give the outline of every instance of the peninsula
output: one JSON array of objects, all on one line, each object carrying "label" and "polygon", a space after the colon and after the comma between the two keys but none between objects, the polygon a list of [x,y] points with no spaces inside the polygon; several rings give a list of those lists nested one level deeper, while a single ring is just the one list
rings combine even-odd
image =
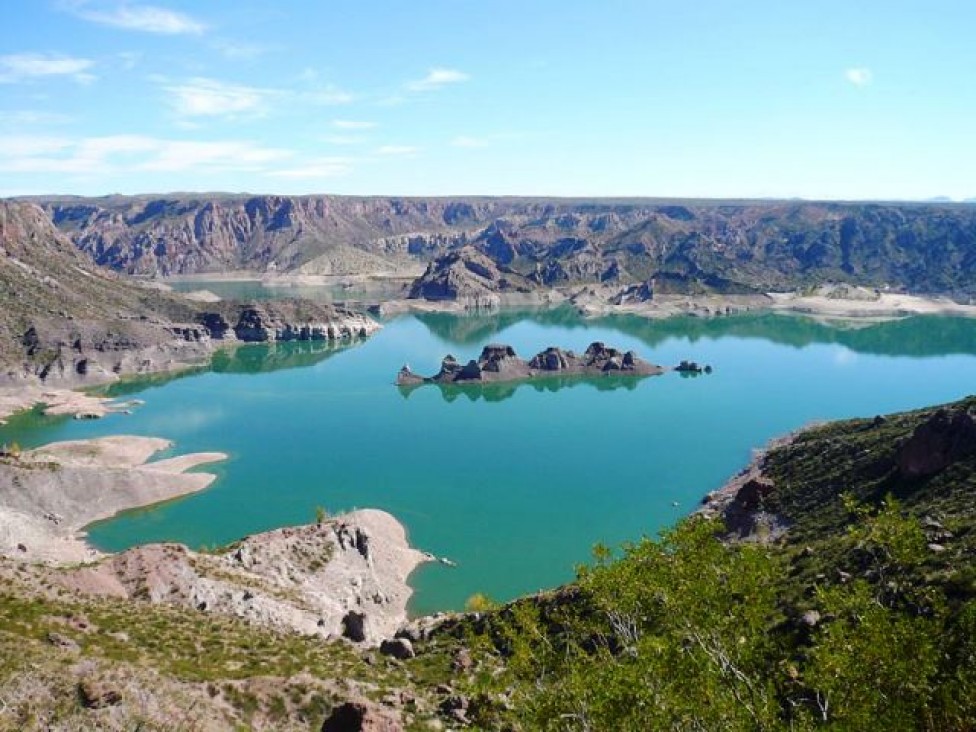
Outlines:
[{"label": "peninsula", "polygon": [[463,366],[450,354],[443,359],[440,371],[432,377],[423,377],[415,374],[407,364],[397,374],[396,385],[404,387],[415,386],[426,383],[448,384],[493,383],[517,381],[540,376],[590,376],[623,375],[642,377],[662,374],[666,369],[641,359],[632,351],[622,352],[601,342],[593,342],[582,355],[555,347],[550,347],[526,361],[518,357],[514,349],[509,345],[493,344],[484,347],[478,359],[473,359]]}]

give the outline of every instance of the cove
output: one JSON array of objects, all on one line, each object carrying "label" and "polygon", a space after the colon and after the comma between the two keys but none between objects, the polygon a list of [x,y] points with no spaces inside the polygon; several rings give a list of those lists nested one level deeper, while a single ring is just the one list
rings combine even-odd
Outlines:
[{"label": "cove", "polygon": [[[434,314],[396,318],[372,339],[344,348],[315,343],[243,346],[217,354],[210,368],[178,377],[136,381],[112,387],[109,393],[135,395],[146,402],[133,413],[90,422],[22,415],[0,429],[0,441],[17,440],[23,445],[124,433],[173,439],[179,452],[222,450],[233,457],[215,469],[220,479],[206,492],[150,509],[126,513],[90,528],[94,544],[115,551],[146,541],[182,541],[193,547],[225,543],[243,535],[287,524],[313,521],[317,505],[335,513],[357,507],[377,507],[390,511],[407,525],[413,545],[457,562],[457,567],[429,564],[414,575],[414,613],[460,608],[475,591],[502,600],[566,582],[598,541],[611,546],[657,532],[695,509],[704,493],[719,486],[770,438],[815,421],[909,409],[956,399],[972,392],[976,379],[976,320],[929,317],[837,328],[799,317],[768,315],[653,321],[630,316],[585,321],[568,309],[463,317]],[[476,356],[486,341],[508,342],[524,357],[552,344],[581,351],[593,340],[636,352],[651,362],[672,365],[686,358],[715,366],[714,374],[688,379],[674,373],[642,379],[572,379],[453,389],[431,386],[404,393],[392,384],[404,361],[421,373],[433,373],[447,352],[462,360]]]}]

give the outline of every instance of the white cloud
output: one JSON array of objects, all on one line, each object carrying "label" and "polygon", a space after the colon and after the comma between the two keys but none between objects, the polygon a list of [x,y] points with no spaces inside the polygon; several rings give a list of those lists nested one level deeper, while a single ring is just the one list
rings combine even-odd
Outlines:
[{"label": "white cloud", "polygon": [[487,147],[489,143],[488,139],[484,138],[480,138],[462,135],[454,138],[451,142],[451,146],[461,148],[470,148],[470,149]]},{"label": "white cloud", "polygon": [[219,169],[223,170],[256,171],[263,170],[268,163],[278,162],[291,156],[291,151],[278,148],[268,148],[242,141],[178,141],[156,140],[152,157],[138,166],[139,170],[158,171],[186,171],[202,166],[210,170]]},{"label": "white cloud", "polygon": [[248,86],[228,84],[213,79],[197,78],[180,85],[167,86],[165,90],[171,94],[173,107],[178,114],[185,117],[200,117],[233,116],[244,114],[259,114],[263,112],[267,98],[272,95],[272,91]]},{"label": "white cloud", "polygon": [[92,8],[87,0],[76,0],[68,3],[64,6],[79,18],[104,25],[129,30],[168,35],[189,34],[199,35],[206,30],[206,26],[201,22],[183,13],[152,5],[138,5],[122,2],[111,8],[101,9]]},{"label": "white cloud", "polygon": [[55,137],[40,137],[0,138],[0,173],[55,173],[100,176],[139,171],[166,172],[181,172],[198,170],[202,172],[225,171],[260,172],[293,156],[293,152],[285,149],[265,147],[249,141],[193,141],[164,139],[141,135],[114,135],[71,140]]},{"label": "white cloud", "polygon": [[66,124],[73,120],[70,116],[62,114],[42,111],[27,109],[23,110],[12,110],[0,111],[0,126],[20,127],[25,126],[54,125]]},{"label": "white cloud", "polygon": [[31,53],[0,55],[0,83],[13,83],[45,77],[64,76],[70,77],[81,84],[93,81],[96,77],[87,71],[95,64],[92,60],[59,54]]},{"label": "white cloud", "polygon": [[352,171],[353,160],[349,158],[329,157],[324,157],[306,161],[303,165],[290,168],[267,171],[266,176],[277,178],[292,179],[330,178],[345,175]]},{"label": "white cloud", "polygon": [[262,45],[224,39],[219,39],[212,42],[212,47],[219,52],[226,58],[231,59],[251,59],[256,58],[264,54],[269,50],[268,47]]},{"label": "white cloud", "polygon": [[355,95],[332,84],[328,84],[323,87],[302,93],[302,97],[310,102],[327,106],[332,106],[349,104],[355,100]]},{"label": "white cloud", "polygon": [[414,92],[435,91],[447,85],[467,81],[470,77],[465,73],[457,70],[444,68],[434,68],[429,70],[428,74],[422,79],[408,82],[406,86],[407,90]]},{"label": "white cloud", "polygon": [[844,75],[847,81],[855,86],[862,87],[870,84],[873,80],[873,73],[870,68],[862,67],[853,67],[845,70]]},{"label": "white cloud", "polygon": [[25,157],[55,154],[72,146],[72,142],[66,138],[50,136],[34,135],[12,135],[0,137],[0,158]]},{"label": "white cloud", "polygon": [[342,146],[357,145],[366,142],[367,138],[363,136],[351,135],[329,135],[322,138],[324,142],[334,145]]},{"label": "white cloud", "polygon": [[416,146],[396,145],[385,145],[375,149],[375,154],[383,156],[404,156],[413,155],[420,151]]},{"label": "white cloud", "polygon": [[332,120],[332,126],[338,129],[345,130],[361,130],[374,129],[379,125],[375,122],[367,121],[360,121],[340,119]]}]

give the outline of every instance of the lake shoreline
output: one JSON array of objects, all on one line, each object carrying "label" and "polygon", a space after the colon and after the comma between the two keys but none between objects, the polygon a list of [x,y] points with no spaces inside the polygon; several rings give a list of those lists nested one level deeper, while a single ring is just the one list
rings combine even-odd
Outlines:
[{"label": "lake shoreline", "polygon": [[189,471],[202,465],[227,460],[228,454],[220,452],[195,453],[149,462],[155,454],[173,447],[173,443],[166,439],[125,435],[50,443],[34,449],[10,453],[0,461],[0,475],[6,487],[0,493],[0,553],[12,558],[57,565],[96,560],[106,555],[88,542],[86,528],[96,522],[114,517],[124,511],[155,505],[207,489],[216,478],[215,474]]}]

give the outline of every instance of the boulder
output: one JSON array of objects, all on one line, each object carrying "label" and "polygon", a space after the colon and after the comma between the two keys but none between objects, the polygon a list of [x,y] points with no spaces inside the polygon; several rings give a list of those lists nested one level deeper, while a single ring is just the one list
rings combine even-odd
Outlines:
[{"label": "boulder", "polygon": [[354,642],[364,642],[366,639],[366,617],[364,613],[356,611],[348,611],[341,621],[342,636]]},{"label": "boulder", "polygon": [[406,638],[394,638],[382,641],[380,648],[380,653],[401,660],[407,660],[416,656],[412,643]]},{"label": "boulder", "polygon": [[82,706],[89,709],[99,709],[119,704],[122,700],[122,694],[114,687],[102,681],[91,679],[85,679],[78,684],[78,693]]},{"label": "boulder", "polygon": [[347,701],[336,706],[322,724],[321,732],[402,732],[404,728],[396,713],[373,702],[363,699],[352,701]]},{"label": "boulder", "polygon": [[955,462],[976,452],[976,422],[968,411],[940,409],[931,417],[916,428],[913,434],[898,450],[895,459],[900,474],[907,478],[921,478],[930,476],[940,472]]},{"label": "boulder", "polygon": [[747,481],[739,490],[735,497],[733,503],[735,507],[745,511],[755,511],[761,508],[766,498],[773,492],[774,486],[773,482],[765,478],[759,477]]}]

